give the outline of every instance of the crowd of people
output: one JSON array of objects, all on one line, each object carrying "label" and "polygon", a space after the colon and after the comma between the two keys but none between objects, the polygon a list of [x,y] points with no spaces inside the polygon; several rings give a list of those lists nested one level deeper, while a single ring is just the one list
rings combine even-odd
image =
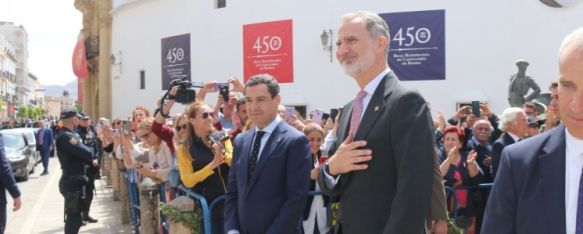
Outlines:
[{"label": "crowd of people", "polygon": [[[583,79],[583,33],[581,29],[567,39],[561,51],[560,80],[550,85],[551,103],[541,114],[533,103],[527,102],[521,107],[509,107],[499,115],[491,111],[487,103],[479,103],[478,113],[470,106],[461,106],[449,120],[441,111],[433,121],[427,101],[418,93],[402,84],[387,65],[389,36],[386,22],[376,14],[368,12],[354,12],[343,16],[338,32],[336,57],[347,74],[354,78],[360,89],[355,99],[341,108],[335,118],[305,118],[297,112],[289,112],[281,103],[282,94],[275,78],[267,74],[252,75],[246,84],[235,78],[229,79],[230,93],[218,95],[216,102],[206,99],[207,93],[218,92],[216,81],[207,81],[185,110],[175,110],[175,103],[181,87],[174,85],[152,110],[138,105],[127,119],[98,119],[95,128],[100,148],[112,155],[127,171],[127,179],[134,184],[147,179],[159,184],[169,183],[173,169],[178,168],[180,184],[203,196],[210,202],[225,194],[224,202],[212,208],[212,233],[426,233],[447,233],[448,220],[454,212],[458,214],[456,225],[471,233],[551,233],[565,227],[545,226],[544,214],[522,204],[524,200],[534,203],[545,188],[541,188],[539,174],[532,172],[538,163],[527,157],[511,158],[526,147],[539,149],[540,139],[562,133],[563,145],[566,131],[577,142],[567,148],[567,154],[579,154],[582,126],[583,103],[581,90]],[[578,209],[567,206],[568,222],[564,221],[566,209],[552,210],[567,224],[568,233],[580,233]],[[64,132],[75,124],[76,113],[63,112]],[[64,134],[56,138],[64,144],[77,145],[77,136]],[[85,153],[78,157],[81,164],[94,165],[96,157]],[[566,188],[568,201],[577,208],[577,191],[572,195],[573,188]],[[493,184],[492,195],[478,184]],[[68,164],[67,153],[59,155],[62,164]],[[77,209],[75,225],[79,225],[80,214],[88,214]],[[323,195],[308,196],[308,191],[321,191]],[[527,174],[514,178],[515,169]],[[455,189],[446,196],[444,186]],[[564,148],[562,167],[551,170],[565,169]]]}]

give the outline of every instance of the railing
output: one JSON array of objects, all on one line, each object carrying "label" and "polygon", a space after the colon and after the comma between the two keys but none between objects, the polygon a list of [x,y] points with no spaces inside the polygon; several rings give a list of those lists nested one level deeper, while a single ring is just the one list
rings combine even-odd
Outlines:
[{"label": "railing", "polygon": [[493,183],[483,183],[476,186],[459,186],[453,187],[445,186],[446,198],[450,196],[450,194],[453,198],[453,215],[454,223],[457,223],[458,215],[458,202],[459,204],[458,198],[455,192],[455,190],[464,189],[469,189],[488,190],[488,194],[493,185]]}]

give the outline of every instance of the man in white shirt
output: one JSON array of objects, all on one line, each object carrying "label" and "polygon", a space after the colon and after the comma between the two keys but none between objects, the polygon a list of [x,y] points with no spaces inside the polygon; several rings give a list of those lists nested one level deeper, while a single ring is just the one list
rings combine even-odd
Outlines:
[{"label": "man in white shirt", "polygon": [[583,28],[579,28],[564,39],[559,52],[559,70],[560,76],[558,94],[559,107],[561,111],[561,120],[563,124],[543,134],[525,140],[505,148],[502,154],[498,175],[495,180],[487,206],[481,233],[583,233],[583,181],[581,176],[583,167]]},{"label": "man in white shirt", "polygon": [[505,110],[500,118],[499,129],[505,133],[492,144],[492,175],[495,179],[499,164],[501,155],[504,148],[509,145],[513,144],[523,139],[528,131],[528,125],[527,116],[524,110],[520,108],[514,107],[510,107]]}]

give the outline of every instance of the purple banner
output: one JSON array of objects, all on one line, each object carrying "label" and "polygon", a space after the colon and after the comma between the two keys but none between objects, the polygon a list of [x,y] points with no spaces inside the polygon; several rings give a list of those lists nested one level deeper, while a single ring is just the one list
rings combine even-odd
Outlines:
[{"label": "purple banner", "polygon": [[190,51],[190,34],[185,34],[161,39],[161,44],[162,84],[162,90],[167,90],[171,81],[175,79],[179,79],[191,81]]},{"label": "purple banner", "polygon": [[387,23],[389,27],[391,36],[389,57],[388,62],[390,67],[395,73],[400,80],[445,80],[445,10],[432,10],[430,11],[402,12],[394,13],[385,13],[380,15]]}]

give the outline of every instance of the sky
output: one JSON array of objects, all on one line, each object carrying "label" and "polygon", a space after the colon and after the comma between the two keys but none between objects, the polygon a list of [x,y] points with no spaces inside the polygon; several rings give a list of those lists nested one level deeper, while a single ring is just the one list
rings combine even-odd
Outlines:
[{"label": "sky", "polygon": [[0,9],[2,9],[0,16],[0,21],[5,21],[12,22],[16,25],[21,25],[26,29],[29,41],[28,44],[29,60],[28,61],[29,71],[39,78],[41,85],[64,85],[76,79],[72,69],[72,55],[78,35],[82,27],[82,14],[74,6],[74,0],[0,0]]}]

